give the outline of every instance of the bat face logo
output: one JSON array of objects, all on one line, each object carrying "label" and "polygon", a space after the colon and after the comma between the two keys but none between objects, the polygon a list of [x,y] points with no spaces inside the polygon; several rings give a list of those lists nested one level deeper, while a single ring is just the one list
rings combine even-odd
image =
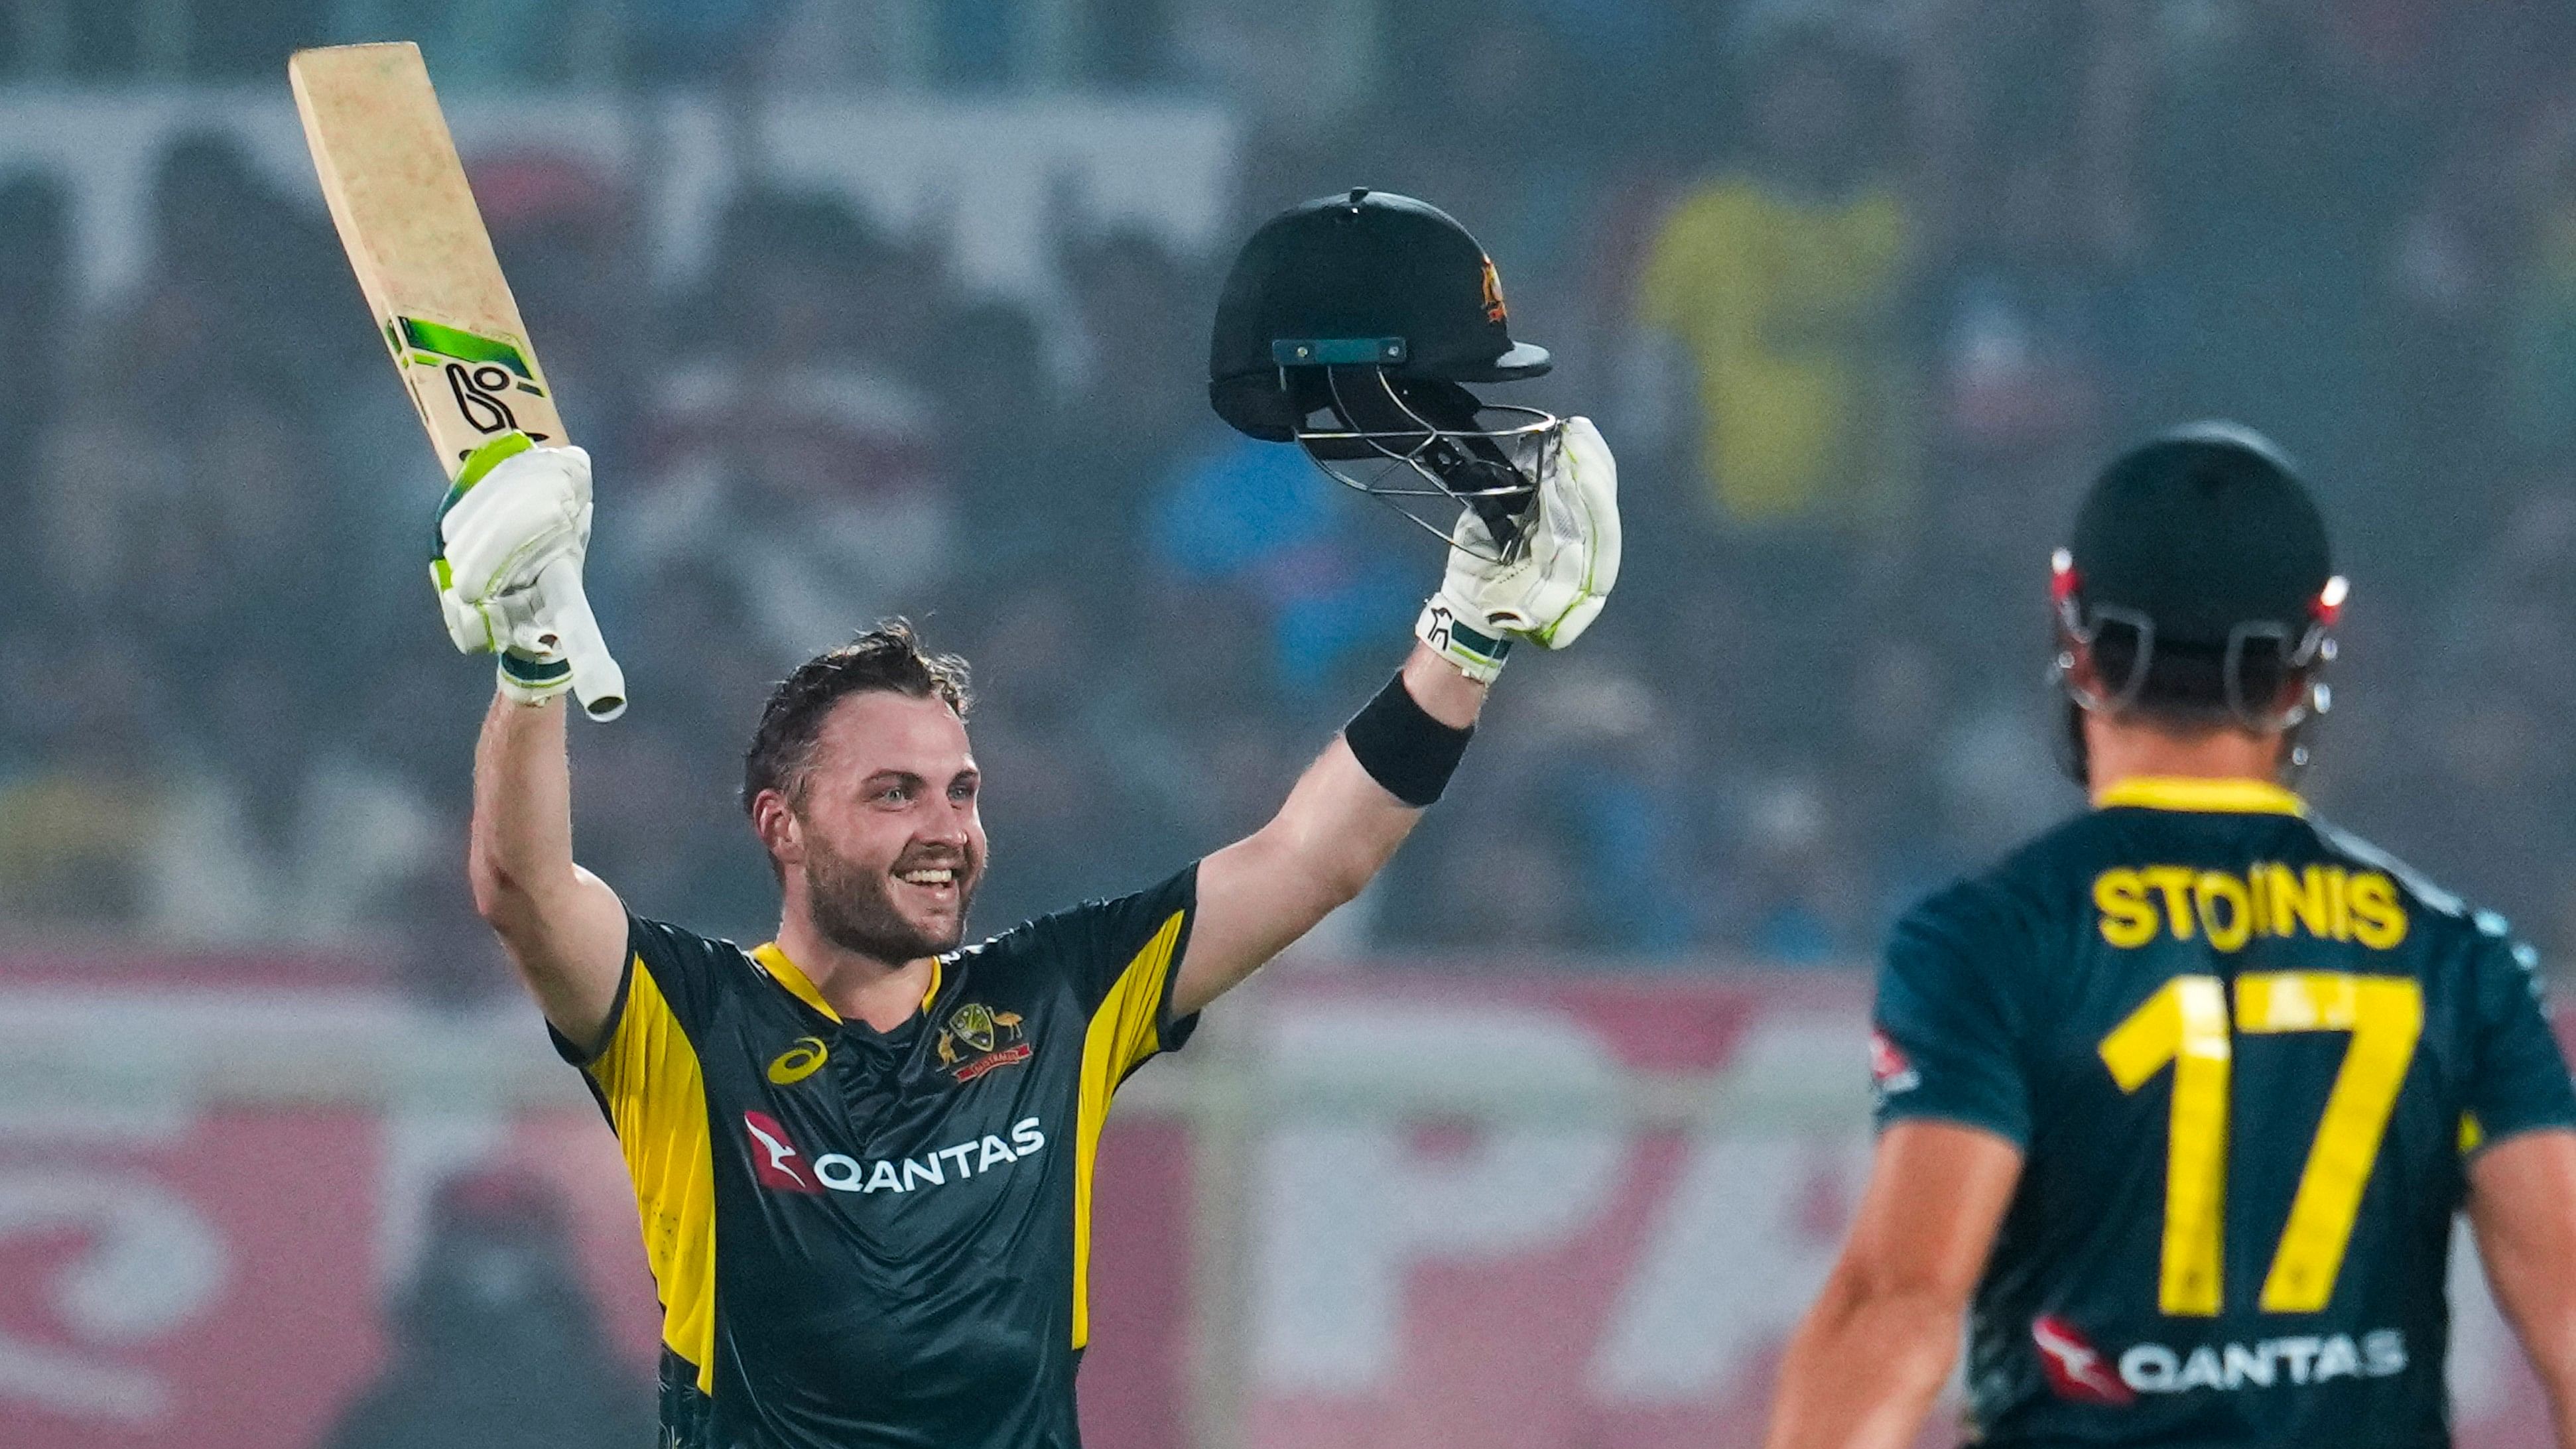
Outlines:
[{"label": "bat face logo", "polygon": [[504,368],[490,364],[469,367],[463,363],[451,361],[444,365],[444,373],[459,410],[469,424],[483,434],[495,434],[517,427],[516,417],[502,396],[511,385],[511,376]]},{"label": "bat face logo", "polygon": [[489,436],[520,429],[534,441],[545,444],[552,435],[525,429],[507,398],[514,390],[545,397],[524,351],[510,340],[482,335],[417,317],[401,316],[389,323],[385,333],[399,364],[407,356],[414,365],[438,367],[456,407],[456,414],[478,433]]}]

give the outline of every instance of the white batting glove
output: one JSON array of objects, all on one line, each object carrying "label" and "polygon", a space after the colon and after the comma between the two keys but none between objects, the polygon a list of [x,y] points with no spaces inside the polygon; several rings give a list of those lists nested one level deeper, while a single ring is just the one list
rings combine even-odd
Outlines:
[{"label": "white batting glove", "polygon": [[432,571],[448,633],[461,652],[498,654],[500,688],[510,699],[530,705],[566,692],[573,686],[573,668],[565,652],[566,622],[537,581],[550,567],[568,563],[576,580],[592,527],[591,468],[587,453],[577,447],[537,447],[521,433],[505,434],[472,455],[440,507]]},{"label": "white batting glove", "polygon": [[1621,551],[1614,458],[1589,418],[1567,418],[1555,443],[1544,437],[1522,440],[1515,462],[1539,468],[1539,486],[1518,548],[1500,562],[1489,530],[1473,510],[1461,510],[1442,588],[1427,604],[1417,624],[1417,637],[1472,679],[1487,683],[1497,676],[1514,640],[1553,650],[1572,644],[1599,613],[1617,580]]}]

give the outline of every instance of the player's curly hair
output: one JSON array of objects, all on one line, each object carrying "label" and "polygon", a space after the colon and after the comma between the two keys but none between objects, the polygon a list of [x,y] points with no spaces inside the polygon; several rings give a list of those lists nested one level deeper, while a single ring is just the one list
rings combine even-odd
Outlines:
[{"label": "player's curly hair", "polygon": [[963,719],[971,707],[968,664],[961,656],[928,653],[908,620],[890,619],[799,666],[772,690],[745,756],[741,803],[748,814],[761,792],[775,789],[795,800],[800,795],[822,725],[835,704],[852,694],[882,690],[942,702]]}]

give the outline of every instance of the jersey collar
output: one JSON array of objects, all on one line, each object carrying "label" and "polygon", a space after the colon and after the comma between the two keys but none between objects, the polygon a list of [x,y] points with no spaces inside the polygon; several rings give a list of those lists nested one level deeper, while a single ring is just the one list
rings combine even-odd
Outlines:
[{"label": "jersey collar", "polygon": [[[837,1024],[842,1022],[842,1017],[826,1000],[808,976],[789,958],[774,940],[755,948],[750,954],[752,959],[774,980],[799,1000]],[[929,984],[922,998],[921,1010],[928,1012],[936,998],[944,978],[944,960],[934,957]]]},{"label": "jersey collar", "polygon": [[2137,776],[2126,779],[2098,793],[2092,802],[2097,809],[2127,807],[2186,812],[2303,815],[2306,807],[2299,795],[2278,785],[2256,779]]}]

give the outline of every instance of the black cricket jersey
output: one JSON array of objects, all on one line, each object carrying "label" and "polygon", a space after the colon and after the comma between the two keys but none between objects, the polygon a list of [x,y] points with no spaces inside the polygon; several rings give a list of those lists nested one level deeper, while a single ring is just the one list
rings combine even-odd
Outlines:
[{"label": "black cricket jersey", "polygon": [[1097,1145],[1113,1091],[1145,1059],[1183,1044],[1196,1019],[1171,1016],[1170,991],[1195,916],[1195,866],[1144,893],[1064,910],[939,960],[919,1015],[887,1034],[839,1016],[774,943],[751,950],[633,918],[626,978],[599,1052],[586,1059],[556,1040],[583,1072],[617,1136],[635,1188],[645,1245],[664,1310],[661,1403],[663,1449],[1071,1449],[1078,1444],[1073,1378],[1088,1332],[1089,1229]]},{"label": "black cricket jersey", "polygon": [[2576,1126],[2576,1090],[2542,1011],[2532,955],[2494,914],[2471,910],[2369,847],[2314,820],[2293,794],[2256,781],[2129,781],[1988,873],[1939,892],[1899,923],[1879,976],[1872,1061],[1880,1124],[1935,1118],[1984,1128],[2021,1146],[2025,1165],[1972,1304],[1967,1365],[1974,1435],[2008,1446],[2445,1446],[2446,1267],[2469,1154],[2516,1132]]}]

